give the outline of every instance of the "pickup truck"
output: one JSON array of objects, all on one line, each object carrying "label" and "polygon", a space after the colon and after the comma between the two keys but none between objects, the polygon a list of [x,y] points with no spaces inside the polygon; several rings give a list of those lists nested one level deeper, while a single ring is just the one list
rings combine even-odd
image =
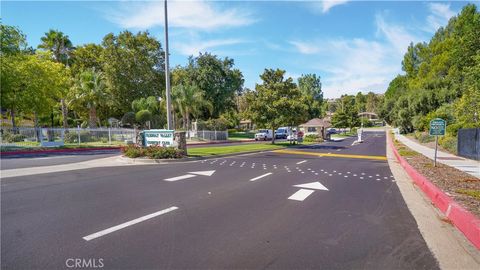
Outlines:
[{"label": "pickup truck", "polygon": [[272,131],[267,129],[260,129],[255,135],[255,139],[256,141],[261,140],[265,140],[263,141],[270,140],[274,137],[273,136]]}]

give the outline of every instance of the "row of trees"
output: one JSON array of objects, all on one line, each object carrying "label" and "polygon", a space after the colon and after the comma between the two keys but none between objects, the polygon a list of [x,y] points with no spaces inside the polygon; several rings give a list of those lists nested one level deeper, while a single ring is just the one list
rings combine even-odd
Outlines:
[{"label": "row of trees", "polygon": [[357,95],[343,95],[338,99],[333,102],[328,103],[327,107],[329,112],[333,112],[332,125],[339,128],[350,128],[357,127],[363,124],[366,127],[371,126],[373,123],[366,118],[359,117],[359,113],[368,112],[380,115],[383,107],[384,97],[382,94],[377,94],[370,92],[365,95],[358,91]]},{"label": "row of trees", "polygon": [[387,122],[400,127],[402,132],[423,131],[427,130],[431,119],[438,117],[447,120],[447,131],[451,136],[455,136],[459,128],[480,127],[480,15],[475,5],[469,4],[464,7],[458,16],[451,18],[447,26],[439,29],[428,43],[410,44],[402,62],[402,68],[406,75],[398,75],[390,84],[385,94],[385,101],[381,113]]},{"label": "row of trees", "polygon": [[[68,36],[61,32],[52,30],[46,33],[37,49],[28,46],[25,35],[16,27],[1,24],[1,86],[2,90],[1,103],[2,115],[9,117],[14,128],[18,118],[32,120],[35,125],[47,125],[68,127],[79,125],[92,127],[106,126],[110,117],[124,120],[122,124],[129,125],[150,123],[150,127],[163,128],[166,122],[165,99],[164,52],[159,41],[147,32],[132,33],[128,31],[124,31],[117,35],[110,33],[105,36],[100,44],[87,44],[74,47]],[[228,58],[222,59],[210,54],[206,53],[195,57],[189,57],[187,65],[175,67],[172,73],[172,90],[175,126],[188,128],[191,118],[209,119],[229,115],[236,110],[235,98],[241,94],[243,87],[243,75],[239,70],[234,68],[234,61]]]}]

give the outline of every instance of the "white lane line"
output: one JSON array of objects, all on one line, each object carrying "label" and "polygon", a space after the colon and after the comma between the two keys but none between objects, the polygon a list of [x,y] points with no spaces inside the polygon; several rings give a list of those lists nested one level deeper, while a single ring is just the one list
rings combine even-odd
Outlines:
[{"label": "white lane line", "polygon": [[271,172],[264,174],[254,178],[253,178],[248,181],[255,181],[264,177],[268,176],[272,174],[272,172]]},{"label": "white lane line", "polygon": [[305,200],[306,198],[314,192],[314,190],[302,189],[300,189],[288,198],[288,199],[292,200],[301,201]]},{"label": "white lane line", "polygon": [[83,237],[84,240],[89,241],[124,228],[128,227],[147,220],[167,213],[178,209],[178,207],[174,206],[171,207],[163,210],[147,215],[141,217],[109,228]]},{"label": "white lane line", "polygon": [[297,165],[307,162],[307,160],[304,160],[296,163]]},{"label": "white lane line", "polygon": [[185,179],[195,177],[196,175],[191,174],[188,174],[184,175],[171,178],[164,179],[164,181],[176,181]]}]

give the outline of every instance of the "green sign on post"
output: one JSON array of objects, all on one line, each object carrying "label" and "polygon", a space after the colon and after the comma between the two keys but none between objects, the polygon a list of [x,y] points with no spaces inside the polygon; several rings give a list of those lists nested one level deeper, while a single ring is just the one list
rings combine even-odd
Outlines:
[{"label": "green sign on post", "polygon": [[446,121],[442,119],[438,118],[437,118],[430,121],[430,127],[429,134],[432,136],[443,136],[445,135],[446,125]]},{"label": "green sign on post", "polygon": [[435,168],[436,166],[437,153],[438,145],[438,136],[443,136],[445,135],[446,127],[446,121],[442,119],[438,118],[437,118],[430,121],[430,125],[429,134],[431,136],[435,136],[435,146],[434,163]]}]

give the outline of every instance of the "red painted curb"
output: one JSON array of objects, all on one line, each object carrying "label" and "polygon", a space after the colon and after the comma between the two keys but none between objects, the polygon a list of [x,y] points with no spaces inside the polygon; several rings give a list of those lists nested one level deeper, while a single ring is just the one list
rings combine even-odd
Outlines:
[{"label": "red painted curb", "polygon": [[2,156],[15,155],[34,154],[51,153],[72,152],[92,151],[97,150],[117,150],[121,148],[122,147],[100,147],[96,148],[83,148],[63,149],[51,149],[41,150],[21,151],[14,151],[0,152],[1,157]]},{"label": "red painted curb", "polygon": [[393,151],[396,158],[407,173],[413,180],[418,187],[429,197],[432,202],[466,237],[476,248],[480,250],[480,219],[461,206],[439,188],[432,183],[424,176],[416,170],[402,157],[400,155],[394,145],[391,136],[389,135],[388,143]]}]

